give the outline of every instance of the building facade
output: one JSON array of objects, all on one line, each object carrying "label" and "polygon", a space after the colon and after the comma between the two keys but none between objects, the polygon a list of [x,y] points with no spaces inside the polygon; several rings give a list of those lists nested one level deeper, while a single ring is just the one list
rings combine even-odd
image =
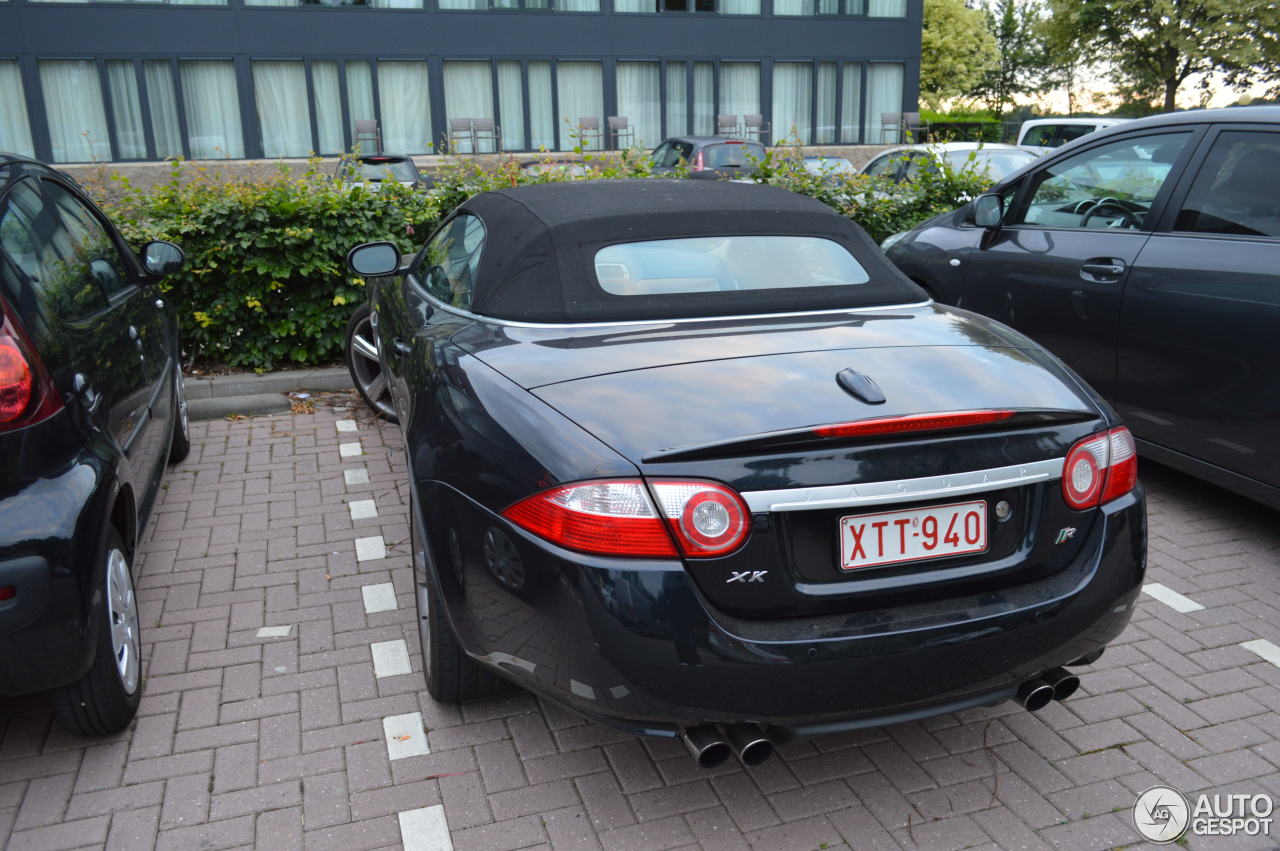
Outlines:
[{"label": "building facade", "polygon": [[[716,133],[720,116],[764,115],[770,143],[787,138],[806,144],[852,144],[897,141],[896,129],[881,122],[885,114],[913,110],[918,89],[922,0],[322,0],[136,0],[132,2],[51,2],[0,0],[0,149],[61,163],[158,160],[166,157],[251,159],[337,154],[355,143],[357,121],[378,121],[379,143],[361,142],[361,148],[413,154],[439,151],[457,119],[493,119],[502,148],[509,151],[569,150],[581,139],[591,148],[611,144],[606,118],[624,115],[632,132],[621,141],[651,147],[667,135]],[[579,135],[590,117],[604,129],[598,138]]]}]

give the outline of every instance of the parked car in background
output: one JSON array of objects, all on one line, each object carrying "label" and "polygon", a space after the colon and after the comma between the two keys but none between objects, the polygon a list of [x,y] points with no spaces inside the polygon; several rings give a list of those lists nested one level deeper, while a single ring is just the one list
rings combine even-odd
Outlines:
[{"label": "parked car in background", "polygon": [[531,176],[553,175],[565,179],[572,179],[587,176],[589,172],[589,166],[582,162],[574,160],[539,160],[521,164],[521,169]]},{"label": "parked car in background", "polygon": [[411,552],[427,690],[445,703],[493,694],[509,680],[588,716],[642,734],[681,739],[700,765],[713,766],[734,754],[747,766],[766,760],[777,740],[947,713],[1013,698],[1032,711],[1073,692],[1079,680],[1062,666],[1093,661],[1127,625],[1143,579],[1146,513],[1130,437],[1109,407],[1040,347],[998,323],[933,303],[893,268],[860,228],[819,201],[769,186],[648,179],[552,183],[481,193],[460,204],[412,259],[384,241],[353,248],[348,265],[369,282],[372,328],[407,453]]},{"label": "parked car in background", "polygon": [[175,315],[155,283],[182,266],[182,252],[169,242],[151,242],[135,257],[112,225],[68,177],[33,160],[0,153],[0,697],[52,690],[57,718],[70,731],[87,736],[115,732],[129,725],[138,707],[143,684],[139,614],[130,567],[159,489],[167,460],[180,461],[189,451],[188,425]]},{"label": "parked car in background", "polygon": [[801,161],[806,171],[817,176],[822,177],[833,183],[842,180],[847,176],[857,174],[858,171],[849,160],[843,157],[823,156],[804,156]]},{"label": "parked car in background", "polygon": [[970,204],[887,241],[890,259],[941,301],[974,310],[1017,328],[1052,350],[1114,405],[1132,428],[1142,453],[1280,509],[1280,360],[1275,343],[1280,314],[1280,108],[1260,107],[1186,112],[1137,120],[1103,130],[1046,157]]},{"label": "parked car in background", "polygon": [[720,136],[687,136],[668,138],[651,153],[652,170],[655,174],[672,173],[682,160],[688,164],[691,176],[702,178],[723,178],[749,180],[765,156],[765,147],[758,142]]},{"label": "parked car in background", "polygon": [[1049,118],[1024,121],[1019,130],[1016,144],[1042,154],[1095,131],[1120,124],[1128,120],[1117,118],[1072,118]]},{"label": "parked car in background", "polygon": [[896,183],[910,182],[924,169],[938,170],[944,161],[955,171],[970,168],[987,175],[992,183],[996,183],[1036,159],[1036,154],[1009,145],[975,142],[947,142],[901,146],[886,150],[869,161],[860,170],[861,174],[887,178]]},{"label": "parked car in background", "polygon": [[420,173],[411,157],[399,154],[375,153],[341,158],[335,172],[335,180],[344,188],[360,185],[375,191],[388,183],[398,183],[409,188],[422,189],[430,188],[429,176]]}]

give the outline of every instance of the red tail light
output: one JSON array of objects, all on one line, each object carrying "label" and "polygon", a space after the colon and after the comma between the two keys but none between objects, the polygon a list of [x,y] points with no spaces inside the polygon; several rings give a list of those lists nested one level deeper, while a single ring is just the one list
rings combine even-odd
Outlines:
[{"label": "red tail light", "polygon": [[51,380],[12,311],[4,301],[0,298],[0,432],[28,426],[46,419],[62,407],[62,403]]},{"label": "red tail light", "polygon": [[523,528],[562,547],[582,552],[618,556],[645,557],[676,557],[677,553],[671,538],[650,499],[642,481],[634,480],[599,481],[558,487],[534,495],[512,505],[502,513],[505,517]]},{"label": "red tail light", "polygon": [[659,480],[651,483],[659,505],[654,504],[644,483],[638,479],[587,482],[557,487],[519,501],[502,512],[505,517],[525,529],[564,548],[581,552],[624,557],[708,557],[726,554],[741,545],[750,529],[750,513],[740,497],[728,487],[707,481]]},{"label": "red tail light", "polygon": [[696,154],[691,167],[693,171],[701,171],[705,169],[704,151],[699,150]]},{"label": "red tail light", "polygon": [[8,600],[16,597],[16,586],[0,586],[0,602]]},{"label": "red tail light", "polygon": [[978,411],[945,412],[888,417],[814,427],[813,432],[818,437],[855,437],[881,435],[920,431],[940,430],[979,426],[1001,421],[1013,417],[1013,410],[976,410]]},{"label": "red tail light", "polygon": [[1076,443],[1067,454],[1062,477],[1063,496],[1068,505],[1077,510],[1087,509],[1108,502],[1129,492],[1137,485],[1137,462],[1136,447],[1128,428],[1119,427],[1086,438]]}]

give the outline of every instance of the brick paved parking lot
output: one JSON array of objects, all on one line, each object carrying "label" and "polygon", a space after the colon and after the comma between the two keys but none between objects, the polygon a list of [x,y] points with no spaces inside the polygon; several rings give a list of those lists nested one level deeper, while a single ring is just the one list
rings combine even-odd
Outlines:
[{"label": "brick paved parking lot", "polygon": [[[793,743],[761,767],[700,771],[677,743],[638,739],[577,718],[523,694],[457,709],[436,705],[423,691],[408,554],[407,498],[397,431],[359,409],[321,406],[313,413],[193,424],[194,446],[188,462],[171,471],[136,568],[143,616],[146,689],[136,726],[125,735],[89,743],[54,728],[46,698],[0,702],[0,845],[6,848],[335,848],[673,848],[1106,848],[1139,842],[1129,816],[1136,794],[1159,782],[1192,792],[1280,792],[1280,668],[1263,658],[1280,639],[1280,536],[1275,513],[1151,464],[1143,468],[1151,499],[1151,595],[1144,594],[1131,628],[1083,678],[1077,696],[1032,715],[1010,704],[932,720]],[[1273,846],[1271,839],[1239,837],[1231,847]],[[1222,847],[1226,841],[1189,838],[1191,847]]]}]

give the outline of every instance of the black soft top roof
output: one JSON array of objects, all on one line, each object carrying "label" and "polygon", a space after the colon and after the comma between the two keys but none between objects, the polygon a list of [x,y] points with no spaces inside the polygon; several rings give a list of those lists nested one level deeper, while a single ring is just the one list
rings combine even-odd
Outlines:
[{"label": "black soft top roof", "polygon": [[[718,181],[641,179],[580,181],[525,186],[480,193],[457,208],[481,217],[487,233],[476,276],[471,308],[478,314],[505,319],[544,322],[636,320],[842,308],[919,301],[927,296],[897,271],[862,229],[817,200],[775,187]],[[869,273],[870,282],[858,285],[632,296],[611,295],[600,287],[593,262],[598,249],[618,243],[685,237],[730,235],[801,235],[827,238],[845,247]]]}]

